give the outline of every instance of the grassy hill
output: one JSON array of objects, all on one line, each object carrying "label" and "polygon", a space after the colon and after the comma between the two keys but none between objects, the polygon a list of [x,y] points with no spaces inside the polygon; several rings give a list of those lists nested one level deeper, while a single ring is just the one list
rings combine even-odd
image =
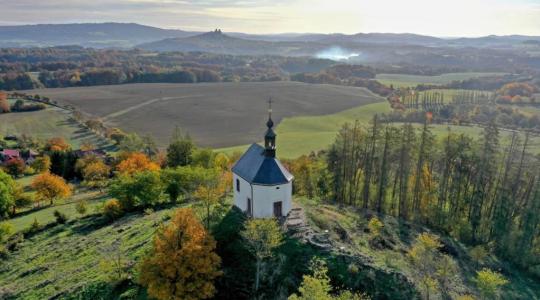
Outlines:
[{"label": "grassy hill", "polygon": [[[129,267],[131,276],[137,277],[136,263],[149,248],[152,237],[158,226],[168,220],[175,208],[191,204],[181,204],[173,207],[167,206],[144,212],[128,214],[114,223],[104,222],[99,215],[90,215],[80,218],[73,212],[65,211],[71,219],[65,224],[50,223],[43,229],[27,236],[8,257],[0,262],[0,291],[6,299],[63,299],[82,292],[101,295],[108,299],[146,299],[145,293],[129,282],[112,286],[108,284],[114,274],[102,264],[113,255],[121,255]],[[373,245],[367,225],[373,214],[360,212],[348,207],[340,207],[297,197],[296,203],[304,208],[308,223],[315,232],[328,236],[333,248],[330,252],[316,249],[289,237],[281,252],[291,256],[288,267],[292,273],[287,273],[288,284],[298,285],[301,275],[291,271],[305,268],[304,264],[313,254],[322,257],[329,262],[329,274],[334,285],[365,291],[375,299],[410,299],[415,295],[414,270],[406,254],[417,234],[430,230],[422,227],[400,222],[392,217],[379,216],[384,225],[382,232],[383,242]],[[502,299],[540,299],[540,283],[524,275],[492,257],[477,267],[468,254],[468,248],[443,235],[439,235],[446,250],[457,263],[458,271],[449,291],[450,296],[476,293],[473,280],[477,268],[483,266],[501,270],[510,281],[502,293]],[[16,218],[12,222],[19,223],[21,218],[29,219],[46,212],[40,211]],[[222,208],[227,212],[230,204]]]}]

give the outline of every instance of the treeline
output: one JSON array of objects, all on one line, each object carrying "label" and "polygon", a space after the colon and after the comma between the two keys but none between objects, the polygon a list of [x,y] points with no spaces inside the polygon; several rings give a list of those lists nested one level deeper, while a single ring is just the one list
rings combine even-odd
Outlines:
[{"label": "treeline", "polygon": [[14,104],[10,105],[8,101],[6,93],[0,91],[0,113],[19,112],[28,112],[33,111],[42,110],[46,108],[45,104],[41,103],[25,103],[25,100],[18,99]]},{"label": "treeline", "polygon": [[398,127],[382,123],[375,117],[371,125],[366,128],[357,123],[344,125],[335,141],[325,155],[306,157],[290,169],[302,171],[303,176],[296,176],[296,193],[318,196],[330,202],[360,207],[424,224],[447,233],[468,244],[485,246],[500,256],[512,261],[530,272],[540,275],[540,184],[539,159],[530,150],[532,143],[529,135],[514,133],[509,144],[502,145],[499,131],[493,123],[485,128],[482,136],[476,140],[466,135],[449,132],[447,136],[439,140],[434,136],[427,121],[420,130],[408,124]]},{"label": "treeline", "polygon": [[382,84],[374,79],[376,75],[375,71],[373,68],[360,65],[335,65],[316,73],[299,73],[291,75],[290,80],[308,83],[345,85],[347,86],[364,87],[376,94],[383,96],[388,96],[392,94],[393,89]]},{"label": "treeline", "polygon": [[[238,56],[202,53],[187,53],[173,52],[156,54],[137,50],[100,50],[75,47],[52,47],[54,48],[0,49],[0,90],[18,90],[45,87],[49,88],[120,84],[124,83],[155,82],[184,83],[207,82],[268,81],[289,80],[289,72],[317,72],[324,68],[333,65],[334,61],[302,57],[252,56]],[[32,72],[37,76],[29,76]]]}]

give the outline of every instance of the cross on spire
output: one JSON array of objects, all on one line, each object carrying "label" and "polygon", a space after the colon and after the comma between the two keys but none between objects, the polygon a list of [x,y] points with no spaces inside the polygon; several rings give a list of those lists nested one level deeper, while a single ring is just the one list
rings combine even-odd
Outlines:
[{"label": "cross on spire", "polygon": [[268,104],[268,110],[269,118],[268,116],[267,126],[268,128],[272,128],[274,124],[271,117],[272,117],[272,104],[273,102],[272,97],[269,97]]}]

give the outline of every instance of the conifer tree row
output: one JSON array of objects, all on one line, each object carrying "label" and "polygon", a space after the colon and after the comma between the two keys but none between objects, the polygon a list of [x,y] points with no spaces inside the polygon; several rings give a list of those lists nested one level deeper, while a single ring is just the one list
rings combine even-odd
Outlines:
[{"label": "conifer tree row", "polygon": [[529,152],[530,141],[529,134],[514,133],[507,141],[502,139],[496,125],[492,123],[485,127],[482,137],[474,139],[469,136],[448,131],[447,136],[437,139],[432,133],[427,119],[421,128],[415,128],[410,124],[396,126],[382,123],[376,116],[369,126],[344,124],[326,155],[327,170],[332,182],[330,199],[335,202],[372,210],[428,225],[449,233],[467,243],[474,244],[485,244],[496,241],[494,251],[523,265],[540,262],[539,252],[540,244],[540,218],[538,214],[540,202],[540,158]]}]

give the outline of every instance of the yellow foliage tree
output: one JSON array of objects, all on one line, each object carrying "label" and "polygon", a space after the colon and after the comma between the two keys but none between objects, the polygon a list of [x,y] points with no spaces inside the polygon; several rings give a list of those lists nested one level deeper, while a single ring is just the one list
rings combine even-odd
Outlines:
[{"label": "yellow foliage tree", "polygon": [[210,227],[210,220],[211,210],[214,205],[224,196],[227,188],[227,182],[223,178],[210,176],[206,181],[197,188],[194,194],[194,197],[202,202],[205,207],[206,213],[206,228],[209,229]]},{"label": "yellow foliage tree", "polygon": [[212,297],[215,292],[213,280],[222,274],[219,269],[221,259],[215,252],[216,242],[204,228],[190,208],[181,208],[176,211],[170,223],[165,227],[160,228],[154,237],[153,250],[143,261],[140,266],[141,273],[140,278],[141,284],[147,287],[148,294],[152,297],[161,300],[181,299],[186,300],[207,299]]},{"label": "yellow foliage tree", "polygon": [[93,188],[98,188],[101,190],[106,184],[109,177],[110,169],[106,164],[101,161],[97,161],[86,165],[82,171],[83,178],[86,185]]},{"label": "yellow foliage tree", "polygon": [[44,156],[36,158],[32,164],[31,166],[33,167],[36,172],[40,173],[48,171],[50,169],[51,163],[50,157],[46,155],[44,155]]},{"label": "yellow foliage tree", "polygon": [[156,171],[160,170],[159,165],[151,161],[145,154],[141,153],[131,153],[117,165],[117,171],[122,174],[126,174],[130,175],[137,172],[148,171]]},{"label": "yellow foliage tree", "polygon": [[50,201],[50,205],[54,205],[54,200],[59,199],[67,198],[71,195],[72,191],[70,187],[63,178],[48,172],[39,175],[32,181],[31,187],[36,190],[37,196],[39,200],[46,200]]}]

